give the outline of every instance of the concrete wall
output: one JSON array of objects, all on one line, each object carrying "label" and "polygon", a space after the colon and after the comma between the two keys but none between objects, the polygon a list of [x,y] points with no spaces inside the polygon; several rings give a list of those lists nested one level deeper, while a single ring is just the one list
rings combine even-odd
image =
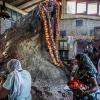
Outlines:
[{"label": "concrete wall", "polygon": [[12,24],[12,21],[9,19],[0,18],[0,24],[1,28],[0,29],[0,34],[3,34],[4,33],[6,29],[10,28]]},{"label": "concrete wall", "polygon": [[[82,19],[78,18],[79,19],[74,18],[72,19],[62,19],[60,25],[60,30],[63,31],[61,30],[66,30],[66,37],[62,38],[60,35],[59,40],[67,40],[69,35],[70,36],[71,36],[71,32],[74,32],[75,33],[75,37],[79,37],[81,32],[82,33],[85,34],[83,33],[88,33],[88,36],[90,36],[91,31],[94,31],[94,27],[100,27],[100,20],[88,19],[84,19],[80,18]],[[76,47],[74,46],[77,46],[73,43],[74,48],[73,46],[73,48],[69,48],[69,58],[73,58],[75,55],[75,51],[76,53],[75,49]],[[82,20],[83,21],[82,25],[78,26],[76,26],[76,20]],[[86,35],[82,35],[85,37],[86,39]]]},{"label": "concrete wall", "polygon": [[[90,34],[90,30],[94,30],[94,27],[100,27],[100,20],[96,20],[86,19],[64,19],[66,20],[61,20],[60,26],[60,30],[66,30],[66,36],[71,35],[70,33],[73,31],[75,34],[75,35],[79,35],[81,33],[86,33],[86,31],[89,35]],[[83,22],[82,26],[78,26],[77,28],[76,24],[76,20],[83,20]]]}]

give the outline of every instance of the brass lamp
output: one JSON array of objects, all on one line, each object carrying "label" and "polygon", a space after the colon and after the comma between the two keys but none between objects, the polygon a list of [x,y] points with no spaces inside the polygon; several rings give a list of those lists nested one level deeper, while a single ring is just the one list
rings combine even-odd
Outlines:
[{"label": "brass lamp", "polygon": [[1,1],[3,2],[3,5],[1,7],[0,17],[5,18],[10,18],[10,16],[7,11],[7,7],[5,5],[5,0]]}]

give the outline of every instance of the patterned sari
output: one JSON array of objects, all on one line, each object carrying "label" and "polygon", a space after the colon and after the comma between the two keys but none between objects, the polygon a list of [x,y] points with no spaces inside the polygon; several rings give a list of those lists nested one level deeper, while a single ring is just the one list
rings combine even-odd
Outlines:
[{"label": "patterned sari", "polygon": [[[75,78],[85,83],[86,87],[89,88],[91,87],[91,83],[90,83],[89,79],[94,78],[96,79],[97,76],[97,72],[95,67],[88,56],[85,54],[80,54],[80,60],[82,64],[83,65],[78,67],[80,68],[76,69],[74,76]],[[94,93],[90,93],[92,94],[84,95],[75,95],[74,93],[73,100],[97,100],[96,94]]]}]

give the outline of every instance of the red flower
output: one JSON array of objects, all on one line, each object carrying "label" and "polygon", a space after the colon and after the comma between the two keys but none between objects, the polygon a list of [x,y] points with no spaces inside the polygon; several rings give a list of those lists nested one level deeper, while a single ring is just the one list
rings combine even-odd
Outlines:
[{"label": "red flower", "polygon": [[83,89],[81,88],[85,89],[85,84],[81,81],[74,79],[70,81],[66,84],[71,88],[74,89]]}]

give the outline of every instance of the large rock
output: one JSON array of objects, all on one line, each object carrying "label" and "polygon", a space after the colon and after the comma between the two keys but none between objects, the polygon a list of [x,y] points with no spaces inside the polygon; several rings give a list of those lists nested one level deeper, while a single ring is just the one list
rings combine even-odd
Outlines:
[{"label": "large rock", "polygon": [[20,60],[22,64],[23,69],[26,69],[31,73],[32,77],[32,85],[37,89],[34,89],[35,92],[33,100],[66,100],[63,98],[66,98],[66,95],[64,95],[64,87],[69,78],[68,77],[69,73],[61,69],[61,67],[58,67],[53,64],[51,57],[48,50],[45,38],[45,36],[43,28],[43,21],[40,13],[38,9],[38,7],[36,7],[33,11],[16,22],[14,26],[11,28],[5,31],[4,35],[0,42],[1,42],[1,46],[0,46],[2,50],[4,55],[6,56],[5,59],[5,63],[9,60],[13,58],[16,58]]}]

